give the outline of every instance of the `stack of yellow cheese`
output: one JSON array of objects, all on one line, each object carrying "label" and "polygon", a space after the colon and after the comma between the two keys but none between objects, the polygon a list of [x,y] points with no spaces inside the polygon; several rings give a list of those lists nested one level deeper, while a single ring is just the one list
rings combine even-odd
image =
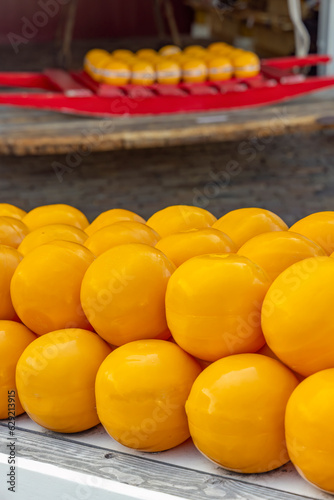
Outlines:
[{"label": "stack of yellow cheese", "polygon": [[252,52],[241,50],[222,42],[213,43],[207,48],[197,45],[191,45],[182,50],[178,46],[170,45],[162,47],[159,52],[149,48],[143,48],[136,53],[122,48],[111,53],[100,49],[93,49],[86,54],[84,62],[84,70],[96,81],[119,86],[131,83],[137,85],[151,85],[156,82],[162,84],[175,85],[182,81],[186,83],[198,83],[206,81],[221,81],[228,80],[233,77],[240,78],[249,78],[257,75],[260,70],[260,62],[258,56]]}]

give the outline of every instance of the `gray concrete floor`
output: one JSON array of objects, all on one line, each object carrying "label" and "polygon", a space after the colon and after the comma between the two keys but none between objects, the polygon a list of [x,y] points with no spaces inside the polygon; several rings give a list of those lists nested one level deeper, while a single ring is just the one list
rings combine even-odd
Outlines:
[{"label": "gray concrete floor", "polygon": [[241,144],[227,143],[164,149],[112,152],[81,157],[77,155],[56,157],[0,157],[0,201],[19,205],[27,211],[41,204],[58,203],[67,203],[82,209],[91,220],[102,211],[115,207],[127,208],[148,217],[157,210],[173,204],[194,204],[207,208],[218,217],[230,210],[243,207],[257,206],[269,209],[277,213],[290,224],[312,212],[324,210],[334,210],[334,133],[329,130],[310,134],[299,134],[270,138],[265,143],[251,138]]}]

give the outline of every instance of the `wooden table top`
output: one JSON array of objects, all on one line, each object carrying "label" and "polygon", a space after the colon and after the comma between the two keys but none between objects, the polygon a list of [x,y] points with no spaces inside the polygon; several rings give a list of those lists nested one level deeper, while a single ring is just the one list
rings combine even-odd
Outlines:
[{"label": "wooden table top", "polygon": [[0,110],[0,155],[39,155],[62,154],[77,152],[83,156],[92,152],[128,149],[153,148],[225,141],[241,141],[250,137],[263,137],[303,131],[315,130],[334,126],[334,92],[329,90],[274,106],[250,108],[243,110],[137,117],[119,117],[111,119],[81,117],[52,112],[2,106]]}]

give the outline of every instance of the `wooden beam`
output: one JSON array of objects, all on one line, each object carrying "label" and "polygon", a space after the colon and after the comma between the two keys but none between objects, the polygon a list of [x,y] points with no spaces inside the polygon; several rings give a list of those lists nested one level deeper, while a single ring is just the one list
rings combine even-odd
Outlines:
[{"label": "wooden beam", "polygon": [[58,56],[60,65],[67,69],[70,67],[72,55],[72,49],[71,51],[72,44],[73,34],[77,11],[78,5],[78,0],[71,0],[68,6],[66,14],[64,23],[64,27],[62,37],[62,42],[61,49]]}]

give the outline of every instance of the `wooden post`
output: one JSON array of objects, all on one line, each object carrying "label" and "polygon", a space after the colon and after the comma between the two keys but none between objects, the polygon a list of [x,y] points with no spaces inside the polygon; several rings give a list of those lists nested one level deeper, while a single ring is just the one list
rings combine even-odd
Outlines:
[{"label": "wooden post", "polygon": [[173,7],[171,0],[164,0],[164,3],[166,15],[170,31],[172,36],[173,42],[175,45],[180,46],[181,42],[180,35],[178,30]]},{"label": "wooden post", "polygon": [[67,68],[70,66],[72,53],[71,52],[72,41],[73,37],[73,33],[76,17],[78,4],[78,0],[71,0],[68,6],[68,9],[66,14],[65,23],[62,39],[62,45],[59,54],[59,62],[62,67]]}]

